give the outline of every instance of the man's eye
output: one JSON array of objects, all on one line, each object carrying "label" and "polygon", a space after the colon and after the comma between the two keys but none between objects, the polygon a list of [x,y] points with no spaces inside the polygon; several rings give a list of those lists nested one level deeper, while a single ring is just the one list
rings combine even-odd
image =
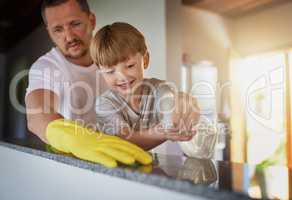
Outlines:
[{"label": "man's eye", "polygon": [[131,68],[135,66],[133,63],[132,65],[128,65],[128,68]]},{"label": "man's eye", "polygon": [[52,31],[55,33],[59,33],[63,30],[60,28],[56,28]]},{"label": "man's eye", "polygon": [[76,27],[81,25],[81,22],[76,22],[72,23],[72,26]]}]

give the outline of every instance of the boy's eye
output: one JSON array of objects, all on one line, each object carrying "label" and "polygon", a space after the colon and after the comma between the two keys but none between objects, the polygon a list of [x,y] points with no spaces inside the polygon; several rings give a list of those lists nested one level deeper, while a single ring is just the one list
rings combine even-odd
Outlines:
[{"label": "boy's eye", "polygon": [[111,69],[101,68],[100,71],[101,73],[106,74],[113,74],[115,71],[115,69]]},{"label": "boy's eye", "polygon": [[132,65],[128,65],[128,68],[131,68],[135,66],[134,64],[130,64]]},{"label": "boy's eye", "polygon": [[105,73],[109,74],[113,74],[114,72],[114,70],[109,70],[111,71],[106,71]]}]

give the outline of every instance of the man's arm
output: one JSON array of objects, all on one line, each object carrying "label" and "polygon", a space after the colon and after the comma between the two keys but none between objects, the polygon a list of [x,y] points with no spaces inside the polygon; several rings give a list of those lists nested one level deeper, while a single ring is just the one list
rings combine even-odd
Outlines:
[{"label": "man's arm", "polygon": [[25,99],[27,116],[27,125],[29,130],[40,138],[43,142],[48,143],[45,134],[46,134],[46,130],[48,123],[54,120],[59,118],[63,118],[63,116],[57,113],[58,103],[58,96],[53,92],[49,90],[42,89],[38,89],[31,92],[27,95]]}]

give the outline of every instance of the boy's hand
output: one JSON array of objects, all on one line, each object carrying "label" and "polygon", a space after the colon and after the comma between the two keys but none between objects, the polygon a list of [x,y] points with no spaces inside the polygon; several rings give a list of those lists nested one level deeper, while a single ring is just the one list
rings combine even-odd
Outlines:
[{"label": "boy's hand", "polygon": [[165,94],[169,95],[160,101],[161,109],[160,108],[162,119],[160,123],[165,132],[171,134],[169,135],[174,135],[178,133],[185,135],[194,135],[196,131],[195,127],[199,120],[200,115],[199,110],[196,99],[190,95],[185,93],[180,92],[175,94]]},{"label": "boy's hand", "polygon": [[180,92],[176,95],[175,104],[175,109],[172,115],[172,122],[174,126],[175,127],[184,132],[195,132],[195,127],[197,124],[199,120],[200,115],[199,110],[196,99],[190,95],[182,92]]},{"label": "boy's hand", "polygon": [[187,141],[191,140],[194,135],[195,134],[182,134],[178,132],[165,132],[164,135],[167,140],[176,141]]},{"label": "boy's hand", "polygon": [[157,137],[161,139],[169,140],[174,141],[188,141],[192,139],[192,138],[195,134],[195,132],[191,132],[183,131],[179,129],[175,128],[169,128],[167,129],[160,124],[158,124],[154,128],[153,127],[151,132]]}]

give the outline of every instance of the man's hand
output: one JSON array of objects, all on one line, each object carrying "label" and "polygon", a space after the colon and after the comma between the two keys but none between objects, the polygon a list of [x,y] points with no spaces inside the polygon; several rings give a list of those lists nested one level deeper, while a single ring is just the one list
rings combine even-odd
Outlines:
[{"label": "man's hand", "polygon": [[50,145],[51,145],[59,151],[66,153],[70,153],[79,158],[104,165],[108,167],[117,167],[117,161],[127,165],[133,165],[136,161],[144,165],[148,165],[152,163],[152,157],[148,153],[144,151],[139,147],[135,145],[116,136],[112,136],[108,135],[83,127],[74,121],[61,119],[57,119],[49,123],[46,130],[46,137]]}]

